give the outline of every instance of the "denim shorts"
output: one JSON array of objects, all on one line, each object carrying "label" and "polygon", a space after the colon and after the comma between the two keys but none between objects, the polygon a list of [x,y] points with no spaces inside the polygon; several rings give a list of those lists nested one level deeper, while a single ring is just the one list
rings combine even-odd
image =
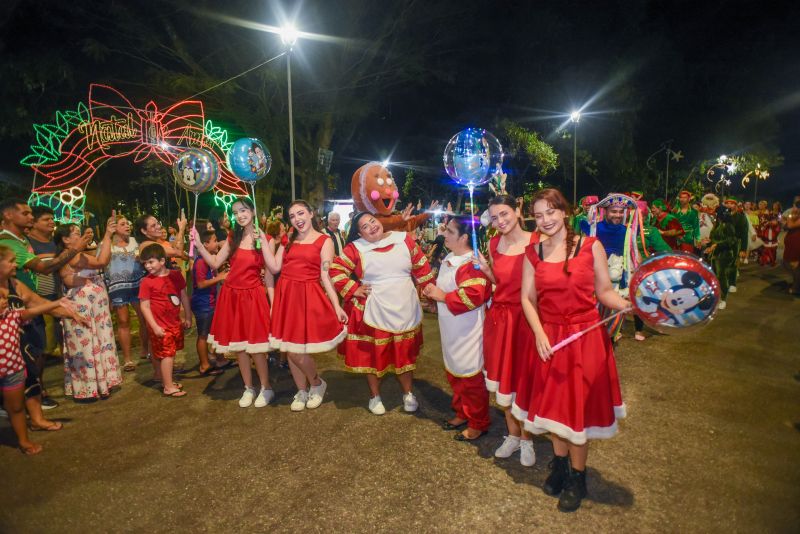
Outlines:
[{"label": "denim shorts", "polygon": [[201,313],[194,313],[197,331],[197,336],[203,338],[208,336],[209,334],[213,318],[213,311],[209,312]]},{"label": "denim shorts", "polygon": [[130,288],[126,289],[119,289],[109,293],[110,302],[112,307],[121,307],[130,304],[135,304],[139,303],[138,293],[138,289],[134,288]]},{"label": "denim shorts", "polygon": [[24,387],[26,374],[24,369],[17,372],[11,374],[4,377],[0,378],[0,391],[12,391],[17,389],[21,389]]}]

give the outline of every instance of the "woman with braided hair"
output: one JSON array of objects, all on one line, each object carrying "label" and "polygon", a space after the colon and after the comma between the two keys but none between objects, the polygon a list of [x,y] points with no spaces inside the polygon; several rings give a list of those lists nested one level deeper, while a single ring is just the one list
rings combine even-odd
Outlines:
[{"label": "woman with braided hair", "polygon": [[557,343],[597,323],[600,319],[597,302],[615,310],[628,310],[630,303],[614,291],[608,272],[607,258],[602,244],[593,237],[576,236],[569,222],[569,206],[563,195],[556,189],[545,189],[533,196],[532,209],[538,228],[547,239],[527,247],[523,263],[521,303],[525,317],[535,336],[535,352],[525,380],[520,381],[513,409],[524,421],[525,430],[534,434],[550,433],[555,456],[543,489],[549,495],[560,495],[558,506],[561,511],[575,511],[586,494],[586,462],[588,451],[587,439],[611,438],[617,431],[617,419],[625,416],[611,341],[605,328],[596,328],[555,352],[552,347]]}]

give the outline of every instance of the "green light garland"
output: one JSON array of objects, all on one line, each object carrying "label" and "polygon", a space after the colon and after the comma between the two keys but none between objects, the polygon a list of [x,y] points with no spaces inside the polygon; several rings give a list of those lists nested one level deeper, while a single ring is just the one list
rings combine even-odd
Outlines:
[{"label": "green light garland", "polygon": [[80,101],[76,111],[57,111],[54,124],[33,124],[36,142],[30,146],[32,153],[20,160],[21,164],[27,166],[40,165],[50,162],[58,161],[61,156],[61,144],[71,131],[82,123],[90,120],[89,110],[84,103]]}]

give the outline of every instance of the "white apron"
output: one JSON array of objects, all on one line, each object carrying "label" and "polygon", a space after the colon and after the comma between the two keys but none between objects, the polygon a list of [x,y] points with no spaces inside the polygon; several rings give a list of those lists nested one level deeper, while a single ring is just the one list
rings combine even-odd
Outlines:
[{"label": "white apron", "polygon": [[[452,314],[444,302],[437,302],[438,314],[444,362],[444,366],[449,373],[457,377],[468,377],[473,376],[481,372],[483,368],[483,326],[486,306],[482,305],[475,309],[458,315]],[[437,286],[447,293],[457,290],[456,273],[459,267],[470,260],[472,256],[472,252],[457,257],[451,253],[442,261],[436,282]]]},{"label": "white apron", "polygon": [[[371,291],[366,300],[364,314],[364,321],[368,326],[392,333],[400,333],[415,329],[422,322],[422,312],[418,296],[412,276],[412,264],[410,252],[405,244],[406,233],[393,231],[385,238],[373,244],[361,238],[353,242],[360,254],[363,274],[361,283],[371,285]],[[388,251],[375,253],[375,249],[394,245]]]}]

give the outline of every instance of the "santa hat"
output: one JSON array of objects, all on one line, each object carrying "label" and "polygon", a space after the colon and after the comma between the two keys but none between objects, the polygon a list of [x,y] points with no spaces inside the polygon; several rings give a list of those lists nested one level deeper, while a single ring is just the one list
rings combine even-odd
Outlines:
[{"label": "santa hat", "polygon": [[694,196],[691,192],[684,190],[683,190],[679,192],[678,197],[687,196],[689,197],[689,200],[691,200],[695,197]]},{"label": "santa hat", "polygon": [[582,207],[587,208],[598,203],[599,199],[597,196],[591,195],[589,196],[585,196],[580,199],[579,203]]}]

